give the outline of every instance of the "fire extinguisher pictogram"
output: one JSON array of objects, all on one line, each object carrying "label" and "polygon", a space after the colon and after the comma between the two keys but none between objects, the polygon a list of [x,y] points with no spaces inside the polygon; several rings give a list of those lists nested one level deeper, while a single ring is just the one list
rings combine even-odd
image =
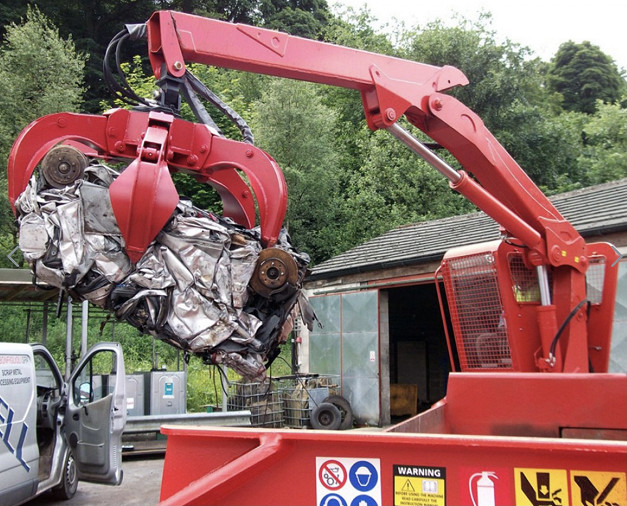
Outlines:
[{"label": "fire extinguisher pictogram", "polygon": [[[473,474],[468,481],[470,497],[474,506],[495,506],[495,485],[491,478],[499,479],[495,472],[487,471],[481,471],[483,472]],[[476,484],[476,496],[473,492],[473,481],[477,479],[474,483]]]}]

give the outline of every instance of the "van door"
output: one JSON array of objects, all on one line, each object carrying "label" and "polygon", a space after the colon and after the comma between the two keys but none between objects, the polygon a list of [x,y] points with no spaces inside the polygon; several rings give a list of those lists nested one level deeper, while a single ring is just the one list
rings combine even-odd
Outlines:
[{"label": "van door", "polygon": [[0,343],[0,504],[15,504],[23,502],[34,495],[38,485],[39,457],[36,433],[37,407],[34,360],[31,348],[27,344],[7,343]]},{"label": "van door", "polygon": [[122,349],[119,343],[99,343],[90,350],[72,373],[69,381],[67,407],[65,419],[66,437],[77,466],[77,473],[80,480],[119,485],[122,479],[121,458],[122,448],[121,439],[126,419],[125,380],[125,373]]}]

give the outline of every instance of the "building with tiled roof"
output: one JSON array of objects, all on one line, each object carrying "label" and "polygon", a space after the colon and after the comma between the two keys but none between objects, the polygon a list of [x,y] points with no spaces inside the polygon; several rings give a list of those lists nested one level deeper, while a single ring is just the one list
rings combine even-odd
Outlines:
[{"label": "building with tiled roof", "polygon": [[[351,403],[358,423],[383,426],[398,415],[413,414],[443,397],[453,358],[448,349],[436,287],[441,284],[436,272],[445,253],[451,248],[496,240],[500,235],[500,225],[482,212],[468,214],[398,227],[315,266],[306,283],[312,304],[322,325],[310,334],[303,330],[300,359],[303,371],[337,376],[342,386],[342,393]],[[623,254],[627,254],[627,178],[557,195],[550,199],[563,216],[574,226],[587,242],[610,242]],[[627,372],[627,260],[623,259],[619,267],[619,286],[614,321],[610,370]]]},{"label": "building with tiled roof", "polygon": [[[468,214],[401,226],[359,245],[316,266],[308,280],[313,281],[349,274],[414,265],[441,259],[445,252],[451,248],[499,238],[499,225],[482,212]],[[550,199],[562,215],[571,222],[583,237],[612,242],[617,246],[627,246],[627,178],[557,195]]]}]

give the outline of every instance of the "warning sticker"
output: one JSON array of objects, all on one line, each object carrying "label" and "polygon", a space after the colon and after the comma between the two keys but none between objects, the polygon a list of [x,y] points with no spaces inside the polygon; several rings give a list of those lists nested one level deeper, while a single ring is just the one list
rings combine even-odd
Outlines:
[{"label": "warning sticker", "polygon": [[459,504],[465,504],[479,506],[510,506],[515,503],[514,494],[514,476],[511,468],[499,467],[461,467],[456,477],[449,472],[448,479],[460,484],[456,489],[459,499]]},{"label": "warning sticker", "polygon": [[625,473],[611,472],[579,471],[571,471],[570,476],[571,498],[572,506],[597,506],[609,504],[617,506],[627,506],[627,481]]},{"label": "warning sticker", "polygon": [[319,482],[326,488],[330,490],[335,490],[341,488],[346,483],[347,475],[346,470],[343,464],[336,460],[331,459],[329,460],[325,460],[319,468],[318,474]]},{"label": "warning sticker", "polygon": [[316,457],[317,489],[317,505],[322,506],[381,506],[381,475],[379,459],[339,458]]},{"label": "warning sticker", "polygon": [[517,506],[559,506],[569,504],[567,471],[559,469],[548,469],[514,468],[515,480],[515,493]]},{"label": "warning sticker", "polygon": [[394,506],[445,506],[445,499],[446,469],[441,467],[430,467],[410,465],[393,465],[394,485]]}]

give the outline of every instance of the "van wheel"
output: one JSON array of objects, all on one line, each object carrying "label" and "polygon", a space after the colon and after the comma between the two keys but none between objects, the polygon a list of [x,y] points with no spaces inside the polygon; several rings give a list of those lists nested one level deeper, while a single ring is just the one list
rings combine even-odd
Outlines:
[{"label": "van wheel", "polygon": [[52,489],[52,494],[55,498],[63,500],[69,500],[75,495],[78,485],[78,480],[76,464],[71,454],[69,453],[65,463],[62,482],[57,486]]}]

